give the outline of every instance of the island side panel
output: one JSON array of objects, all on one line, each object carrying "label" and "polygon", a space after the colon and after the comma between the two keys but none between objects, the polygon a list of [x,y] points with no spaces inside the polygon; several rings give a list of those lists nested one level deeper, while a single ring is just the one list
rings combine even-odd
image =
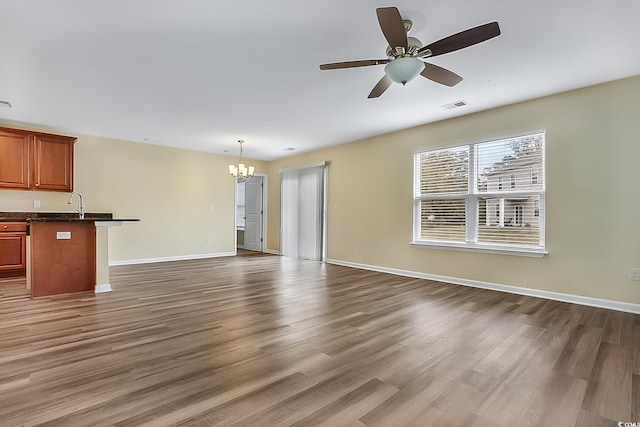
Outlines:
[{"label": "island side panel", "polygon": [[96,275],[96,230],[93,222],[62,222],[32,222],[30,230],[31,255],[30,276],[32,297],[94,291]]}]

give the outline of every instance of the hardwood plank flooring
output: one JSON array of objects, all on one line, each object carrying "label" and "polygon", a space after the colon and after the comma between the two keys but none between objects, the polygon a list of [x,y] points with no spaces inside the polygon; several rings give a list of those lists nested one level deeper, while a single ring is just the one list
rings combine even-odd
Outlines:
[{"label": "hardwood plank flooring", "polygon": [[15,299],[25,299],[30,298],[30,292],[26,286],[26,277],[17,277],[15,278],[0,278],[0,304],[8,302]]},{"label": "hardwood plank flooring", "polygon": [[619,422],[640,422],[640,316],[565,303],[262,254],[244,252],[235,257],[116,267],[111,268],[112,293],[67,295],[29,300],[8,287],[0,297],[0,426],[7,426],[355,426],[615,426]]}]

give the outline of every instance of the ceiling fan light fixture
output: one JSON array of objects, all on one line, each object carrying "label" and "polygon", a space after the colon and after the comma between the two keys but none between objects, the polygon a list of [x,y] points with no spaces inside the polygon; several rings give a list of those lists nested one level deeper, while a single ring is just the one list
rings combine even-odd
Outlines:
[{"label": "ceiling fan light fixture", "polygon": [[401,57],[391,61],[385,67],[385,74],[393,81],[404,85],[419,75],[424,70],[425,64],[419,58],[406,56],[408,57]]}]

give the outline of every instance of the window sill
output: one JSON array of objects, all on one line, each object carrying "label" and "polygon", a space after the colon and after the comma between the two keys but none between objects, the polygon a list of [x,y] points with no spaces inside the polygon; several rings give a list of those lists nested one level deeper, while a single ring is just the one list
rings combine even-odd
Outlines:
[{"label": "window sill", "polygon": [[464,244],[436,242],[413,241],[410,244],[415,247],[425,249],[434,249],[460,251],[475,252],[495,254],[541,258],[548,254],[546,250],[507,247],[489,247],[484,245]]}]

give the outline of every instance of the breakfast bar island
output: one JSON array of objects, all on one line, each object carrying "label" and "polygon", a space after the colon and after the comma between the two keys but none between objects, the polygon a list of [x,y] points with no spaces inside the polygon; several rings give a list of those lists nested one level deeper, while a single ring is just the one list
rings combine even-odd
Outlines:
[{"label": "breakfast bar island", "polygon": [[81,219],[77,213],[57,213],[1,212],[0,222],[11,221],[15,223],[26,222],[26,283],[32,298],[45,296],[85,292],[107,292],[111,290],[109,282],[108,228],[130,221],[139,221],[139,219],[114,219],[112,214],[104,213],[85,213]]}]

